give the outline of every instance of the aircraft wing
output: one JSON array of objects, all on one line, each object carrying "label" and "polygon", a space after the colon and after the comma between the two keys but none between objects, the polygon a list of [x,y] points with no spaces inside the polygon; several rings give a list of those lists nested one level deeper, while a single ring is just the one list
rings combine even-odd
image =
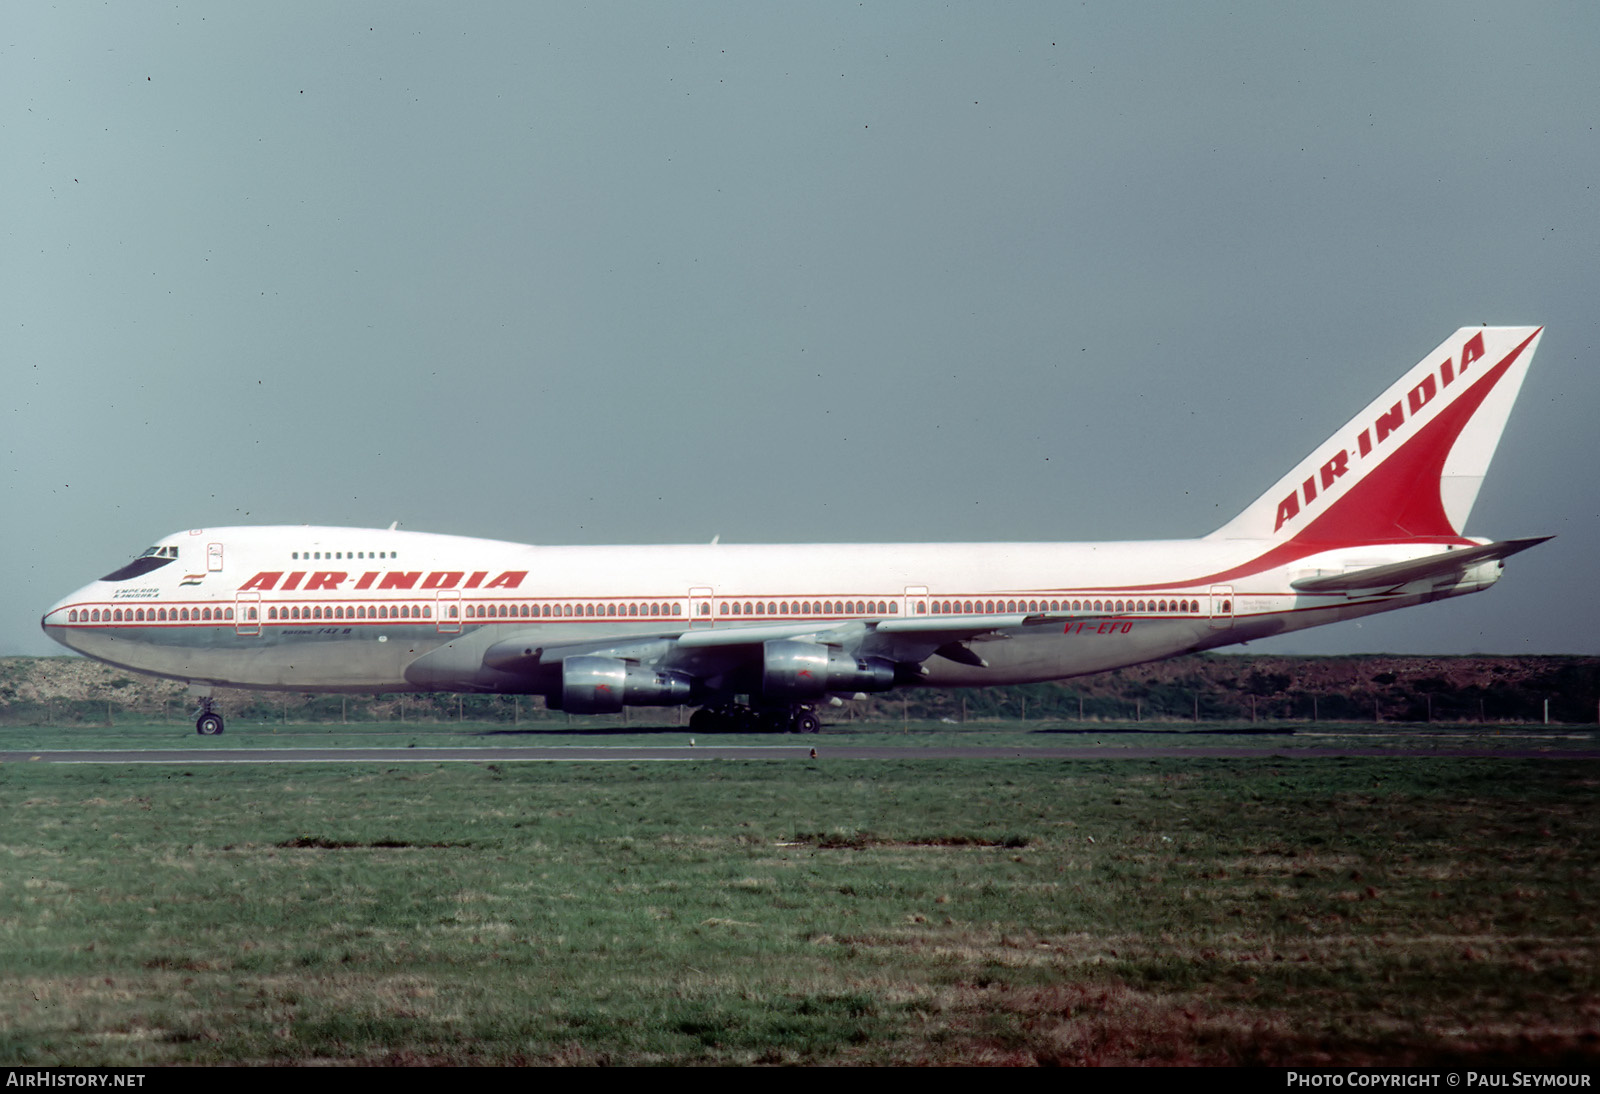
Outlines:
[{"label": "aircraft wing", "polygon": [[514,634],[489,646],[482,655],[483,665],[526,678],[539,685],[560,680],[562,663],[570,658],[600,657],[709,680],[761,662],[763,643],[774,640],[793,640],[855,652],[868,625],[854,620],[684,629],[653,635],[631,635],[554,643],[536,634]]},{"label": "aircraft wing", "polygon": [[[1051,616],[1020,613],[998,613],[981,615],[896,617],[817,624],[786,624],[694,630],[680,634],[676,643],[681,650],[719,650],[753,649],[772,639],[807,641],[840,648],[858,657],[875,656],[901,663],[919,663],[940,650],[968,641],[1001,637],[1006,629],[1050,621]],[[954,658],[969,663],[965,657]]]},{"label": "aircraft wing", "polygon": [[852,658],[873,658],[894,663],[902,679],[915,679],[918,665],[935,654],[963,664],[982,666],[987,662],[968,644],[1003,639],[1008,629],[1088,617],[1017,613],[989,614],[933,616],[721,626],[680,630],[654,635],[619,636],[553,644],[534,634],[511,635],[489,646],[482,654],[483,665],[519,676],[552,682],[560,676],[562,662],[573,657],[604,657],[706,679],[760,666],[765,644],[774,641],[831,647]]},{"label": "aircraft wing", "polygon": [[1418,559],[1370,567],[1351,573],[1302,578],[1291,582],[1291,587],[1302,592],[1323,593],[1369,591],[1380,591],[1427,579],[1458,577],[1474,566],[1487,561],[1500,560],[1537,545],[1553,537],[1545,536],[1502,541],[1472,548],[1450,550]]}]

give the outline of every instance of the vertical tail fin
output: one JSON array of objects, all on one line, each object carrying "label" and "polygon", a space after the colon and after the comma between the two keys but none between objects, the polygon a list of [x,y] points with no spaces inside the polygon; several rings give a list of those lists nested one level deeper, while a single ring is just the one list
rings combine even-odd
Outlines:
[{"label": "vertical tail fin", "polygon": [[1423,538],[1459,538],[1543,330],[1535,327],[1468,327],[1457,331],[1240,514],[1206,538],[1293,541],[1334,546]]}]

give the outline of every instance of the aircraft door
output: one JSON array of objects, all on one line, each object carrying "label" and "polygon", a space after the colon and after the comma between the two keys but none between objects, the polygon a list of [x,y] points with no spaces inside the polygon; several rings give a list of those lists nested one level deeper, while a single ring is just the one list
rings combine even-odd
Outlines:
[{"label": "aircraft door", "polygon": [[926,614],[928,609],[928,586],[906,586],[905,591],[905,600],[903,608],[906,615],[915,615]]},{"label": "aircraft door", "polygon": [[207,572],[220,572],[223,568],[223,545],[219,543],[209,543],[206,550]]},{"label": "aircraft door", "polygon": [[262,633],[260,615],[260,592],[236,592],[235,619],[236,634],[243,636],[258,636]]},{"label": "aircraft door", "polygon": [[1209,605],[1210,625],[1211,629],[1226,629],[1231,627],[1233,622],[1233,608],[1234,598],[1232,586],[1212,586],[1210,590]]},{"label": "aircraft door", "polygon": [[688,602],[691,628],[708,628],[713,625],[715,608],[714,601],[714,590],[709,587],[697,587],[689,589]]},{"label": "aircraft door", "polygon": [[461,617],[461,599],[459,590],[438,590],[436,609],[437,632],[442,633],[459,634],[462,630]]}]

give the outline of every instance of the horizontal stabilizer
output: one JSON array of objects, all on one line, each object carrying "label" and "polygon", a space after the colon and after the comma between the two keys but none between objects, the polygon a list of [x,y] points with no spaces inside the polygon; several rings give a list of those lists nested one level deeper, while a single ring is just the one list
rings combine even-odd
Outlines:
[{"label": "horizontal stabilizer", "polygon": [[1331,593],[1390,588],[1425,579],[1463,574],[1473,566],[1487,561],[1500,560],[1537,545],[1553,537],[1545,536],[1502,541],[1472,548],[1455,549],[1413,560],[1370,567],[1352,573],[1303,578],[1291,582],[1291,587],[1302,592]]}]

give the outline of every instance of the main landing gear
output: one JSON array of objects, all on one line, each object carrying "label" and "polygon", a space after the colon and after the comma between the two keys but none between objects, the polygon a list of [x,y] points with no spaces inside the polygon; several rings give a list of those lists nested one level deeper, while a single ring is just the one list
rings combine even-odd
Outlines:
[{"label": "main landing gear", "polygon": [[200,712],[195,724],[197,734],[204,736],[211,736],[220,735],[224,732],[225,726],[223,717],[213,710],[213,698],[206,696],[200,698]]},{"label": "main landing gear", "polygon": [[741,704],[729,703],[698,709],[690,718],[690,728],[697,732],[777,732],[818,733],[822,722],[810,707],[774,707],[754,708]]}]

